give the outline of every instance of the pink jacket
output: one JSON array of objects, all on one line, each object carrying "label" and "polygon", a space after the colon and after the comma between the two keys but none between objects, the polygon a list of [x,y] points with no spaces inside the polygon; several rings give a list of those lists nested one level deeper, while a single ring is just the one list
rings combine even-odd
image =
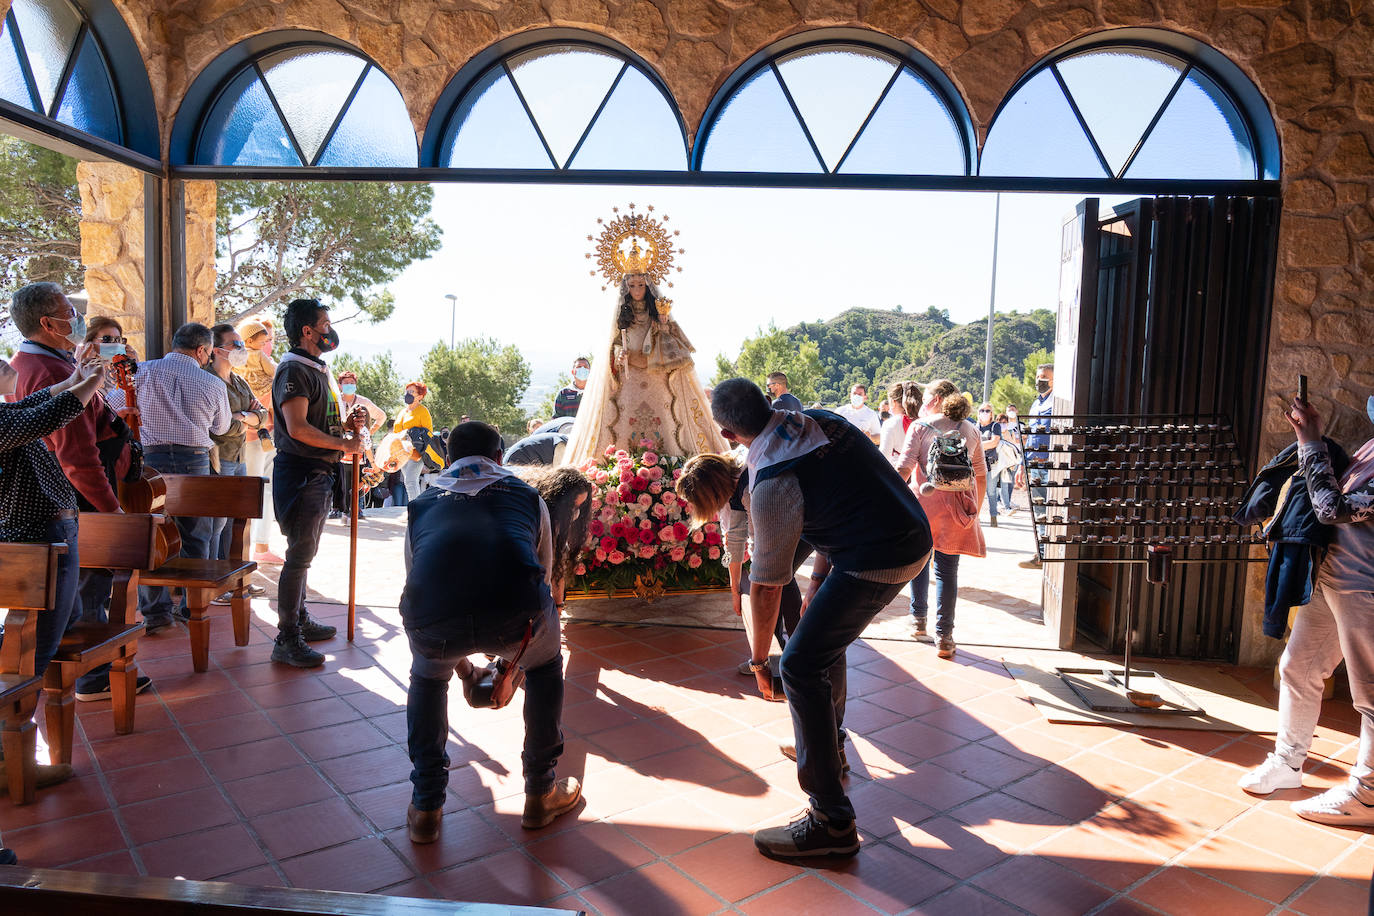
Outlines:
[{"label": "pink jacket", "polygon": [[[916,494],[929,521],[934,548],[942,553],[986,557],[986,545],[979,520],[979,511],[985,497],[987,481],[980,436],[977,427],[967,420],[956,423],[943,416],[921,418],[910,425],[897,467]],[[919,487],[926,482],[925,464],[930,445],[936,434],[930,427],[939,432],[946,432],[958,428],[962,433],[975,470],[976,488],[974,493],[937,491],[921,494]]]}]

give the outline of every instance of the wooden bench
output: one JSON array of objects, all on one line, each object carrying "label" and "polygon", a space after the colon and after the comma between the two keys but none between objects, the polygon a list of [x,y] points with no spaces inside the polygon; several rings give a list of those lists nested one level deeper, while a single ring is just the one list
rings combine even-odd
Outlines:
[{"label": "wooden bench", "polygon": [[210,559],[174,558],[142,576],[142,585],[184,588],[186,595],[193,666],[196,672],[208,671],[210,625],[207,610],[211,599],[226,591],[231,591],[231,614],[235,645],[244,647],[249,641],[250,605],[247,590],[258,564],[248,558],[249,522],[262,516],[264,478],[253,476],[179,475],[161,474],[167,488],[164,514],[174,517],[230,518],[232,523],[229,559]]},{"label": "wooden bench", "polygon": [[260,916],[265,913],[305,916],[320,914],[351,914],[355,916],[571,916],[584,911],[531,906],[513,906],[315,890],[263,887],[217,882],[101,874],[55,869],[33,869],[20,866],[0,866],[0,912],[31,916],[80,914],[84,916]]},{"label": "wooden bench", "polygon": [[55,595],[59,558],[67,552],[66,544],[18,543],[0,543],[0,606],[8,608],[3,645],[0,649],[0,707],[3,711],[3,722],[0,726],[0,745],[6,765],[7,782],[11,800],[18,805],[34,801],[36,789],[36,729],[34,717],[43,678],[34,674],[38,613],[51,613]]}]

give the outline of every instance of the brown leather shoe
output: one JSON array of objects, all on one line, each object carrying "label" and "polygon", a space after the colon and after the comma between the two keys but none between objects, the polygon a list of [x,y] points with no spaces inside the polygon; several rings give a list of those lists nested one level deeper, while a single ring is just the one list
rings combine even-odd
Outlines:
[{"label": "brown leather shoe", "polygon": [[[74,776],[74,768],[69,764],[49,764],[37,763],[36,768],[36,789],[42,789],[63,783]],[[3,760],[0,760],[0,794],[6,794],[8,790],[8,782],[7,771]]]},{"label": "brown leather shoe", "polygon": [[408,835],[412,843],[421,844],[427,844],[435,842],[438,838],[443,814],[442,807],[427,811],[421,811],[412,804],[408,807],[407,817]]},{"label": "brown leather shoe", "polygon": [[527,795],[521,823],[522,829],[538,829],[548,825],[559,816],[573,809],[581,799],[581,785],[575,777],[566,777],[557,781],[549,791],[541,795]]}]

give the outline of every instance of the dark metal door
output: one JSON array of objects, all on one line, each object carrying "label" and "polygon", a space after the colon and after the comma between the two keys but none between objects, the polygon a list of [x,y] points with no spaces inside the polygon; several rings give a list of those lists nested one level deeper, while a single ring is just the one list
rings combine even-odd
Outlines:
[{"label": "dark metal door", "polygon": [[[1075,413],[1169,415],[1189,420],[1220,413],[1231,421],[1247,477],[1255,473],[1274,271],[1279,201],[1266,197],[1142,198],[1087,220],[1093,209],[1079,208],[1085,253],[1077,332],[1078,348],[1071,408]],[[1142,566],[1076,563],[1071,554],[1064,566],[1066,609],[1072,607],[1078,636],[1113,653],[1123,651],[1128,604],[1134,601],[1135,638],[1132,651],[1151,656],[1235,660],[1247,573],[1243,561],[1181,566],[1167,590],[1147,586]],[[1090,559],[1090,547],[1078,556]]]}]

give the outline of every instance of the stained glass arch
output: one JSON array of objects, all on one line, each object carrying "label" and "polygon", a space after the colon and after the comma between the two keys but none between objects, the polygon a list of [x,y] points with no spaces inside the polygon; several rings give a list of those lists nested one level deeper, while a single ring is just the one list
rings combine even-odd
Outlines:
[{"label": "stained glass arch", "polygon": [[1123,30],[1099,34],[1063,49],[1028,72],[1006,97],[993,119],[979,157],[980,176],[1040,178],[1249,180],[1278,178],[1279,148],[1273,121],[1260,94],[1238,68],[1218,52],[1184,36],[1153,30]]},{"label": "stained glass arch", "polygon": [[972,126],[965,107],[949,79],[932,63],[907,46],[862,33],[835,30],[819,35],[811,33],[765,50],[739,68],[709,105],[694,147],[693,167],[703,171],[804,173],[838,175],[970,175],[973,161]]},{"label": "stained glass arch", "polygon": [[339,167],[370,168],[406,168],[418,165],[417,139],[404,101],[394,82],[372,61],[352,47],[318,41],[290,40],[231,49],[218,67],[207,68],[196,84],[214,81],[215,87],[193,86],[173,133],[173,155],[185,164],[235,167],[316,168]]},{"label": "stained glass arch", "polygon": [[687,169],[686,135],[674,99],[652,69],[627,50],[591,36],[549,29],[541,41],[499,44],[470,62],[445,91],[426,136],[424,158],[434,166],[458,169],[545,170],[572,172],[589,170],[678,171]]}]

